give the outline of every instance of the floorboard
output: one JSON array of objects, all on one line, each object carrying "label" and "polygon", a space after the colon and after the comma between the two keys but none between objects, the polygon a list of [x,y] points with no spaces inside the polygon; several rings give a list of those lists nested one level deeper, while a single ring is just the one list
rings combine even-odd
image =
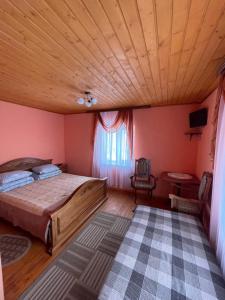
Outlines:
[{"label": "floorboard", "polygon": [[[66,246],[69,241],[62,247],[51,257],[46,252],[45,246],[42,242],[20,229],[11,225],[11,224],[0,219],[0,233],[20,234],[29,236],[32,242],[32,246],[27,255],[17,262],[3,269],[3,275],[5,294],[5,300],[16,300],[22,292],[28,287],[62,250]],[[131,193],[115,190],[110,190],[108,194],[109,198],[98,210],[120,215],[125,217],[132,218],[133,212],[132,212],[135,207],[134,198],[133,194]],[[139,195],[138,200],[138,204],[152,206],[166,209],[170,209],[170,203],[168,199],[154,198],[152,200],[148,200],[145,195]],[[81,227],[77,232],[83,228]]]}]

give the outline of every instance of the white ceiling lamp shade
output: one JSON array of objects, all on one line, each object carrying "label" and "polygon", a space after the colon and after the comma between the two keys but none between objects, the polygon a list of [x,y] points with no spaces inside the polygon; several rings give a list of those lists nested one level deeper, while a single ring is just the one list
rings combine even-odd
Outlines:
[{"label": "white ceiling lamp shade", "polygon": [[83,98],[79,98],[77,101],[78,104],[83,105],[85,101]]},{"label": "white ceiling lamp shade", "polygon": [[91,103],[95,105],[97,103],[97,99],[96,98],[92,98],[91,102],[93,102]]},{"label": "white ceiling lamp shade", "polygon": [[89,108],[93,106],[91,105],[95,105],[97,103],[97,99],[92,96],[90,92],[85,92],[84,95],[85,93],[84,97],[79,98],[77,101],[78,104],[80,105],[84,105]]},{"label": "white ceiling lamp shade", "polygon": [[91,107],[92,105],[92,103],[88,101],[86,103],[85,101],[85,105],[88,107]]}]

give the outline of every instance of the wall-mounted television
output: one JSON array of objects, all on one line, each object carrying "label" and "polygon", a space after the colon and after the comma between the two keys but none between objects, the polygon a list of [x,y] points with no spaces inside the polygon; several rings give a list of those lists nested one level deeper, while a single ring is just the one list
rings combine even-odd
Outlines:
[{"label": "wall-mounted television", "polygon": [[208,109],[206,108],[202,108],[202,109],[192,112],[189,115],[189,120],[190,128],[201,127],[207,125],[208,111]]}]

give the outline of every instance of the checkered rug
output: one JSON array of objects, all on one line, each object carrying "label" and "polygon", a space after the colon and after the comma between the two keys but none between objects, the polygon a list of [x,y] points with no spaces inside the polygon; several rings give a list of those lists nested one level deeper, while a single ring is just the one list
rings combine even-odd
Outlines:
[{"label": "checkered rug", "polygon": [[89,299],[87,300],[97,299],[99,292],[112,265],[115,256],[123,239],[130,224],[131,220],[114,215],[101,212],[94,216],[81,232],[44,272],[20,298],[24,300],[60,300],[65,299],[69,300],[74,299],[80,300]]},{"label": "checkered rug", "polygon": [[225,284],[219,267],[214,254],[210,246],[200,221],[196,218],[186,214],[172,212],[160,209],[143,206],[138,206],[129,228],[117,254],[110,272],[100,294],[99,299],[104,300],[112,299],[149,300],[153,299],[158,300],[206,300],[225,299]]}]

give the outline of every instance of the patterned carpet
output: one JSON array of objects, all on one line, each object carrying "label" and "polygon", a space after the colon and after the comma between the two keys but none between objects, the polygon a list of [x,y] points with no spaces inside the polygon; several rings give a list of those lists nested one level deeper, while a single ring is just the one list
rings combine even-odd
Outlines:
[{"label": "patterned carpet", "polygon": [[101,212],[95,215],[82,231],[55,260],[19,299],[40,300],[60,300],[64,299],[69,300],[90,300],[97,299],[99,292],[110,269],[115,256],[130,224],[130,220],[119,216]]},{"label": "patterned carpet", "polygon": [[9,265],[21,259],[29,250],[31,246],[31,241],[26,237],[18,235],[2,234],[0,236],[0,250],[2,262],[2,264],[4,267]]}]

